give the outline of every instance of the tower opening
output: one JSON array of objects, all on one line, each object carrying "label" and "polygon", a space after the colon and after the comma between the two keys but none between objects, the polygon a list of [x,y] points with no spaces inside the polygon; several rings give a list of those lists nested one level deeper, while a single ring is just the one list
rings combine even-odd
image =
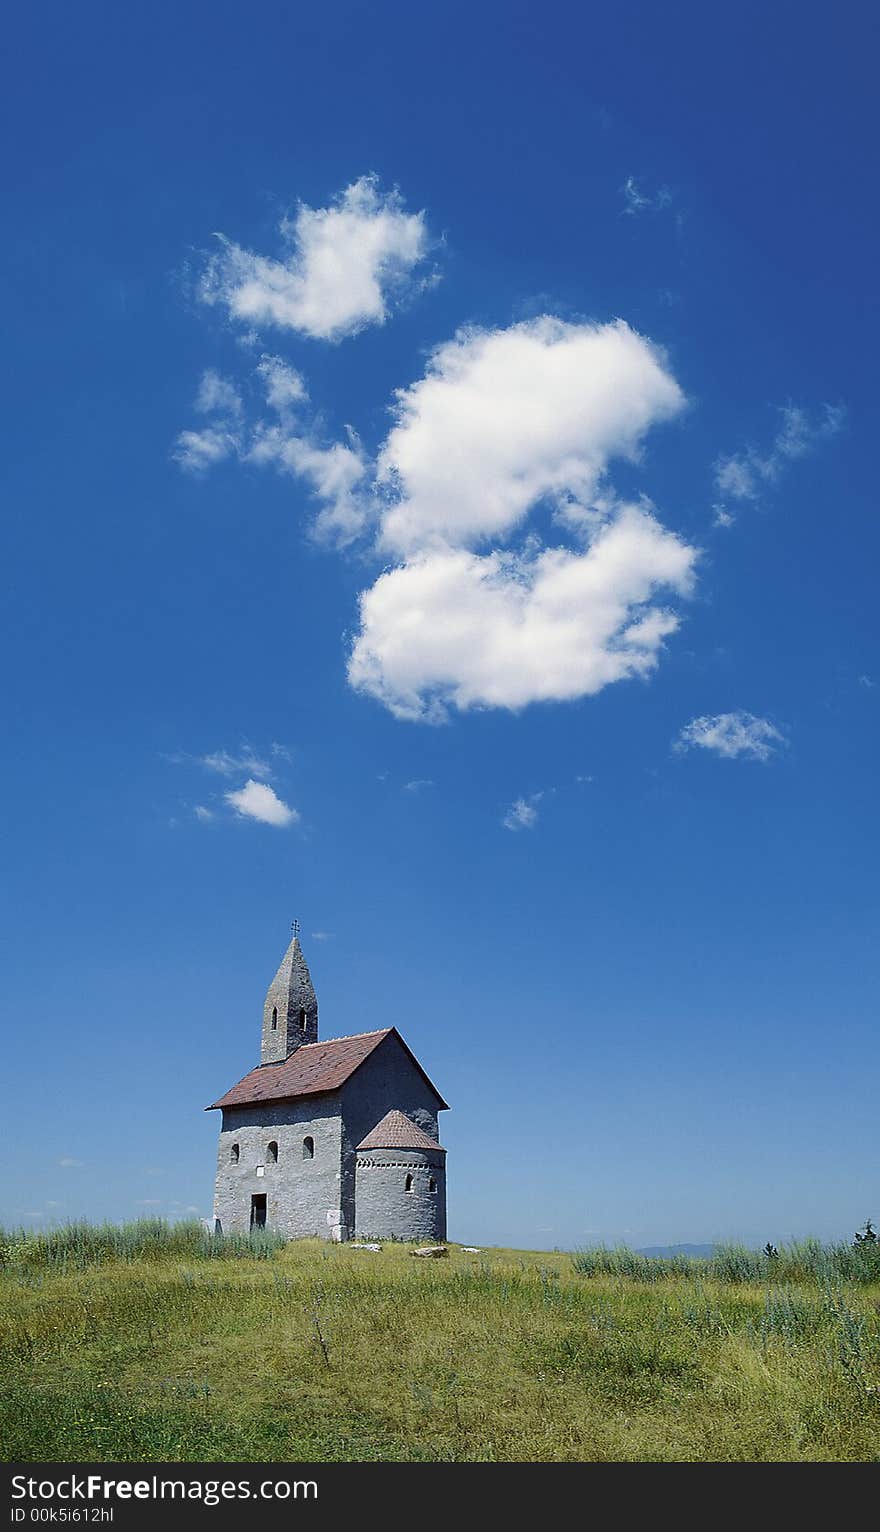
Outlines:
[{"label": "tower opening", "polygon": [[310,1136],[306,1136],[303,1141],[302,1155],[303,1159],[312,1159],[314,1156],[314,1139]]},{"label": "tower opening", "polygon": [[240,1154],[240,1148],[238,1143],[233,1143],[230,1152],[230,1159],[233,1164],[237,1164],[239,1162]]},{"label": "tower opening", "polygon": [[277,1163],[278,1159],[278,1145],[277,1141],[270,1141],[267,1146],[266,1155],[267,1163]]},{"label": "tower opening", "polygon": [[272,1029],[273,1031],[277,1029],[277,1007],[273,1007],[272,1016]]},{"label": "tower opening", "polygon": [[267,1216],[267,1194],[254,1194],[251,1198],[250,1225],[251,1230],[259,1228],[265,1228]]},{"label": "tower opening", "polygon": [[405,1191],[409,1193],[413,1191],[413,1176],[408,1172],[405,1182]]}]

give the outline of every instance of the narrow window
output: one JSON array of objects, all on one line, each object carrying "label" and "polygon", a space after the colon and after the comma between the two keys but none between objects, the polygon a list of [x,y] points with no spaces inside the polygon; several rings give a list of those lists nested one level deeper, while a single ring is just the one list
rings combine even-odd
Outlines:
[{"label": "narrow window", "polygon": [[250,1226],[251,1230],[266,1227],[267,1215],[267,1199],[266,1194],[254,1194],[251,1199]]},{"label": "narrow window", "polygon": [[230,1152],[230,1158],[232,1163],[235,1164],[239,1162],[240,1152],[240,1148],[238,1143],[233,1143]]},{"label": "narrow window", "polygon": [[277,1163],[278,1159],[278,1146],[277,1141],[270,1141],[267,1146],[266,1157],[267,1163]]},{"label": "narrow window", "polygon": [[277,1007],[273,1007],[272,1018],[272,1030],[277,1030]]},{"label": "narrow window", "polygon": [[436,1182],[432,1176],[429,1180],[429,1193],[436,1193],[437,1189]]},{"label": "narrow window", "polygon": [[314,1139],[310,1136],[306,1136],[303,1141],[302,1155],[303,1159],[312,1159],[314,1156]]},{"label": "narrow window", "polygon": [[300,1010],[300,1025],[301,1031],[306,1031],[306,1011],[304,1008]]},{"label": "narrow window", "polygon": [[413,1177],[409,1172],[406,1177],[405,1186],[405,1191],[409,1193],[413,1191]]}]

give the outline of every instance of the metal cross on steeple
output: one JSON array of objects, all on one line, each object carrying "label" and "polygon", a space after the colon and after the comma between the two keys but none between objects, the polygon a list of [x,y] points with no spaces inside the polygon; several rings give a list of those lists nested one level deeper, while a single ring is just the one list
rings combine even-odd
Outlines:
[{"label": "metal cross on steeple", "polygon": [[298,936],[300,931],[300,924],[298,919],[294,919],[291,925],[291,929],[295,940]]}]

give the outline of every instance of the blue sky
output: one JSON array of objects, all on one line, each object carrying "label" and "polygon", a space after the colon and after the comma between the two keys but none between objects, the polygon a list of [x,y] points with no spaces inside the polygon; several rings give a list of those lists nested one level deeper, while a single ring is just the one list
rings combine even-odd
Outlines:
[{"label": "blue sky", "polygon": [[279,5],[30,6],[13,17],[3,98],[7,152],[4,588],[4,960],[7,1142],[0,1216],[13,1222],[210,1210],[217,1119],[201,1109],[257,1059],[262,997],[297,916],[319,996],[322,1036],[396,1024],[455,1108],[445,1119],[453,1238],[541,1247],[846,1233],[880,1210],[876,1146],[877,838],[876,210],[871,192],[873,7],[770,6],[452,4],[437,18],[400,4],[334,6],[330,17]]}]

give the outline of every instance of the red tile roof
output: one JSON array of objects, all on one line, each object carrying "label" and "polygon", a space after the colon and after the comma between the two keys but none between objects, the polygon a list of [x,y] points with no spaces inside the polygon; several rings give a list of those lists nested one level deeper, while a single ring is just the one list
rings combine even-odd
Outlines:
[{"label": "red tile roof", "polygon": [[340,1088],[372,1052],[394,1029],[390,1028],[327,1041],[301,1045],[282,1063],[257,1066],[206,1110],[295,1098],[301,1096],[331,1092]]},{"label": "red tile roof", "polygon": [[440,1109],[446,1109],[447,1105],[397,1030],[393,1027],[371,1032],[299,1046],[284,1062],[256,1067],[206,1110],[287,1100],[303,1096],[332,1092],[340,1088],[385,1039],[393,1035],[436,1097]]},{"label": "red tile roof", "polygon": [[439,1143],[417,1125],[401,1111],[395,1109],[388,1112],[377,1125],[357,1146],[358,1150],[395,1148],[408,1149],[426,1149],[443,1152]]}]

